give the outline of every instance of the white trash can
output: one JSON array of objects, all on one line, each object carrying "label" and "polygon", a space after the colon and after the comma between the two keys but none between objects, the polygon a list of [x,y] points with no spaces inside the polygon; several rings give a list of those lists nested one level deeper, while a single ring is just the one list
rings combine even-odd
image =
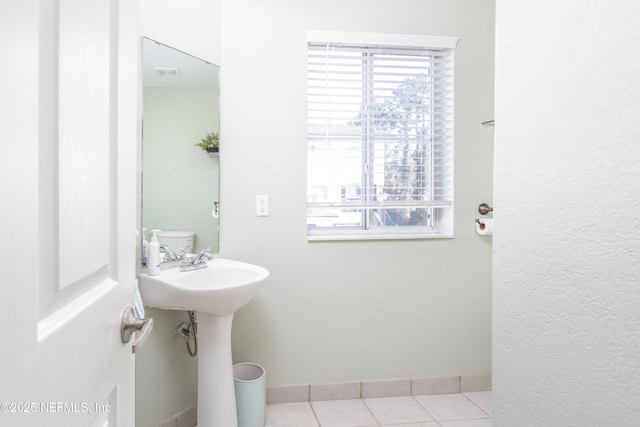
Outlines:
[{"label": "white trash can", "polygon": [[250,363],[239,363],[233,366],[233,371],[236,401],[236,406],[238,421],[238,427],[263,427],[266,423],[266,380],[264,368],[256,364]]}]

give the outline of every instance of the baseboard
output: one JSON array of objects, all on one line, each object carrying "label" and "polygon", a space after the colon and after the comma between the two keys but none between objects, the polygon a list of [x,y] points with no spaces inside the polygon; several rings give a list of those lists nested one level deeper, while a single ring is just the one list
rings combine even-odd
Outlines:
[{"label": "baseboard", "polygon": [[491,373],[467,375],[427,377],[396,379],[373,380],[350,382],[280,385],[267,387],[267,404],[349,399],[386,397],[435,394],[442,394],[491,390]]},{"label": "baseboard", "polygon": [[195,427],[197,420],[197,405],[192,405],[192,406],[164,421],[159,427]]}]

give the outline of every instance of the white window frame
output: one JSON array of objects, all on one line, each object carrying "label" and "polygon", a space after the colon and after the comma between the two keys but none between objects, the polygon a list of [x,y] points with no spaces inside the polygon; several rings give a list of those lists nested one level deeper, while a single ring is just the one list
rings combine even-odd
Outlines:
[{"label": "white window frame", "polygon": [[[331,227],[307,226],[307,237],[309,241],[322,240],[422,239],[427,238],[453,238],[453,98],[453,81],[450,81],[451,111],[447,116],[448,136],[449,141],[447,145],[449,152],[446,167],[448,186],[446,200],[427,200],[420,202],[420,206],[428,209],[431,214],[430,224],[425,226],[366,227],[362,225],[351,227]],[[453,65],[453,50],[456,46],[458,41],[457,37],[386,34],[307,31],[307,40],[309,44],[325,43],[330,44],[355,45],[395,47],[407,47],[440,50],[450,50],[449,55]],[[371,207],[379,208],[385,206],[384,202],[356,202],[352,207],[343,201],[336,203],[325,203],[324,207],[332,207],[337,209]],[[313,196],[324,191],[320,187],[308,184],[308,209],[316,208],[321,205],[313,201]],[[453,79],[453,70],[451,70],[451,79]]]}]

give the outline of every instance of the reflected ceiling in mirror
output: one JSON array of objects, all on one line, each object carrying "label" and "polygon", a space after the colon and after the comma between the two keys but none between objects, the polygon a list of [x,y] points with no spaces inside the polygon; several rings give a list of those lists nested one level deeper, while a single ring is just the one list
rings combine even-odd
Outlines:
[{"label": "reflected ceiling in mirror", "polygon": [[[167,231],[185,231],[195,233],[194,253],[210,246],[213,252],[218,252],[218,218],[213,214],[219,199],[219,157],[211,157],[195,145],[209,132],[219,132],[219,68],[205,61],[147,38],[143,40],[143,88],[142,187],[142,228],[146,229],[146,238],[150,240],[152,228]],[[180,249],[169,244],[172,252]]]},{"label": "reflected ceiling in mirror", "polygon": [[218,89],[219,85],[218,76],[218,67],[201,59],[144,37],[143,42],[143,81],[145,87],[203,88]]}]

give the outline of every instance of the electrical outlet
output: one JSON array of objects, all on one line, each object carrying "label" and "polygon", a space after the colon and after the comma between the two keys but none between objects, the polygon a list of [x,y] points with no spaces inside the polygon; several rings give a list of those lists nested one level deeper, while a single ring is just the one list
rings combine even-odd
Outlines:
[{"label": "electrical outlet", "polygon": [[256,198],[256,215],[259,216],[269,216],[269,202],[268,195],[257,195]]}]

